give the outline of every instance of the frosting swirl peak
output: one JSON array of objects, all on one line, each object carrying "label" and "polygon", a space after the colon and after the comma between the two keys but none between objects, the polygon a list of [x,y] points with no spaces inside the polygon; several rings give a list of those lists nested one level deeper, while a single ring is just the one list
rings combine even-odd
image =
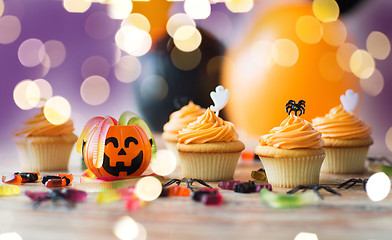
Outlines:
[{"label": "frosting swirl peak", "polygon": [[281,123],[279,127],[276,127],[270,130],[269,134],[264,135],[259,138],[260,146],[270,146],[283,149],[305,149],[303,148],[319,149],[324,146],[324,142],[321,138],[321,133],[314,129],[312,125],[308,122],[296,116],[291,114]]},{"label": "frosting swirl peak", "polygon": [[203,115],[197,118],[197,120],[191,123],[185,128],[179,132],[178,138],[179,138],[178,142],[185,144],[195,143],[199,144],[202,143],[225,142],[233,142],[238,140],[238,134],[235,129],[234,125],[231,122],[225,121],[221,118],[216,116],[214,112],[208,108]]},{"label": "frosting swirl peak", "polygon": [[68,121],[63,124],[59,125],[54,125],[48,121],[44,115],[43,111],[42,109],[39,113],[30,118],[24,122],[24,126],[20,129],[14,132],[14,136],[22,136],[26,137],[33,136],[56,136],[73,134],[74,129],[73,125],[73,121],[69,119]]},{"label": "frosting swirl peak", "polygon": [[184,128],[186,128],[188,124],[194,121],[205,112],[205,109],[200,107],[200,106],[195,104],[191,101],[186,105],[184,106],[179,110],[172,113],[169,118],[169,122],[166,123],[163,128],[164,132],[171,133],[175,134],[177,136],[178,132]]},{"label": "frosting swirl peak", "polygon": [[323,117],[318,117],[312,120],[313,126],[322,133],[323,137],[331,138],[344,139],[367,138],[371,136],[371,127],[365,123],[359,118],[353,114],[345,111],[342,104],[331,109],[330,112]]}]

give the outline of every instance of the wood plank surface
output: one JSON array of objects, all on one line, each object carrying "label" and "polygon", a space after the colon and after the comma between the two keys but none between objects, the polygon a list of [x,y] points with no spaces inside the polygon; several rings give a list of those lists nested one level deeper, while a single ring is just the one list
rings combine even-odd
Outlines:
[{"label": "wood plank surface", "polygon": [[[19,196],[0,197],[0,233],[16,232],[24,239],[117,239],[113,232],[113,228],[117,220],[124,216],[129,216],[145,227],[148,239],[281,239],[294,239],[299,232],[308,232],[317,234],[318,239],[362,239],[367,240],[392,239],[392,198],[390,193],[385,200],[378,202],[372,202],[367,196],[361,185],[345,190],[338,190],[343,196],[337,196],[321,190],[324,199],[318,205],[288,209],[275,209],[268,206],[260,200],[259,194],[242,194],[221,190],[225,202],[220,206],[212,207],[193,201],[188,197],[180,197],[160,198],[148,204],[139,210],[130,212],[126,210],[124,201],[102,204],[96,203],[97,193],[89,193],[87,200],[72,209],[68,209],[62,204],[44,203],[35,210],[32,206],[32,201],[25,196],[23,192],[27,190],[36,191],[46,191],[45,187],[41,183],[21,185],[22,192]],[[250,172],[261,167],[261,162],[240,161],[234,177],[235,180],[250,180]],[[321,174],[320,183],[329,185],[334,188],[340,183],[350,178],[369,178],[370,172],[359,175],[343,175]],[[0,169],[0,175],[9,175],[16,171],[14,163]],[[75,176],[73,186],[77,186],[82,171],[78,166],[69,169]],[[275,192],[283,193],[288,189],[274,189]],[[178,170],[169,177],[179,177]],[[216,183],[209,183],[216,187]]]}]

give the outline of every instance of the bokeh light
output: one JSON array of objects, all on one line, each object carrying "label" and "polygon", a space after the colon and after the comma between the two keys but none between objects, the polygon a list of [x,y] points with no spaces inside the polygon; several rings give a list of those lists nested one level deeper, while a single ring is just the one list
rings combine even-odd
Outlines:
[{"label": "bokeh light", "polygon": [[21,32],[21,24],[19,20],[16,16],[7,15],[0,18],[0,43],[3,44],[9,44],[15,41],[19,36]]},{"label": "bokeh light", "polygon": [[307,15],[308,16],[302,16],[297,20],[295,28],[297,36],[304,42],[309,44],[313,44],[318,43],[321,39],[323,35],[323,28],[321,24],[315,17]]},{"label": "bokeh light", "polygon": [[149,32],[151,27],[150,24],[150,23],[147,18],[143,15],[139,13],[132,13],[126,18],[122,21],[121,26],[122,27],[128,26],[132,26],[137,28],[146,32]]},{"label": "bokeh light", "polygon": [[347,37],[347,31],[346,27],[342,21],[338,20],[337,20],[333,22],[331,22],[323,23],[323,31],[324,29],[323,36],[323,40],[328,44],[334,46],[338,46],[342,45],[345,41]]},{"label": "bokeh light", "polygon": [[0,236],[0,240],[23,240],[23,239],[18,233],[14,232],[9,232],[5,233],[1,233]]},{"label": "bokeh light", "polygon": [[70,118],[71,114],[71,106],[69,102],[64,98],[60,96],[55,96],[46,101],[46,102],[44,106],[44,114],[47,120],[51,123],[55,125],[59,125],[65,123]]},{"label": "bokeh light", "polygon": [[110,94],[110,86],[107,80],[103,77],[94,75],[89,77],[85,79],[81,86],[80,93],[82,98],[85,103],[92,105],[99,105],[105,102],[108,98]]},{"label": "bokeh light", "polygon": [[150,34],[149,36],[148,32],[144,31],[132,26],[128,26],[121,28],[118,33],[118,36],[116,33],[116,42],[120,49],[124,50],[125,51],[129,54],[135,56],[141,56],[146,54],[150,49],[152,44],[152,40]]},{"label": "bokeh light", "polygon": [[254,4],[254,0],[229,0],[224,2],[226,6],[231,12],[235,13],[248,12],[253,8]]},{"label": "bokeh light", "polygon": [[271,51],[272,57],[277,64],[284,67],[288,67],[292,66],[297,62],[299,54],[298,48],[296,44],[292,41],[288,39],[278,39],[273,43]]},{"label": "bokeh light", "polygon": [[195,50],[200,46],[202,39],[202,37],[200,33],[195,27],[187,25],[188,26],[183,26],[181,27],[175,32],[174,37],[174,43],[176,47],[182,51],[187,52],[191,52]]},{"label": "bokeh light", "polygon": [[141,96],[147,100],[153,100],[158,101],[162,100],[167,96],[168,92],[168,85],[165,79],[164,78],[157,75],[152,75],[143,79],[140,86],[140,90]]},{"label": "bokeh light", "polygon": [[350,59],[350,68],[354,75],[355,75],[360,78],[368,78],[372,75],[375,70],[375,62],[371,55],[366,51],[364,50],[356,50],[353,54]]},{"label": "bokeh light", "polygon": [[312,7],[314,15],[321,21],[324,22],[332,22],[337,20],[339,16],[339,11],[340,13],[339,7],[335,0],[314,0],[313,3]]},{"label": "bokeh light", "polygon": [[156,158],[151,164],[151,168],[153,172],[157,174],[162,176],[166,176],[170,174],[176,169],[176,165],[177,161],[176,156],[171,151],[167,150],[159,150],[157,153]]},{"label": "bokeh light", "polygon": [[142,71],[142,66],[138,58],[130,55],[125,55],[127,56],[122,56],[117,64],[114,69],[114,72],[117,79],[122,82],[127,83],[135,81],[140,75]]},{"label": "bokeh light", "polygon": [[390,151],[392,152],[392,127],[390,127],[386,134],[385,139],[385,143],[387,147],[389,150]]},{"label": "bokeh light", "polygon": [[295,238],[293,239],[296,240],[318,240],[318,238],[316,234],[314,233],[302,232],[298,234],[297,234]]},{"label": "bokeh light", "polygon": [[86,32],[91,38],[100,40],[108,37],[115,31],[116,27],[114,21],[110,18],[108,16],[105,12],[95,12],[91,14],[90,14],[86,20],[85,25],[85,30]]},{"label": "bokeh light", "polygon": [[166,25],[166,29],[168,33],[171,37],[174,37],[175,34],[178,29],[183,26],[191,26],[195,27],[196,25],[195,21],[190,17],[186,14],[182,13],[177,13],[170,17]]},{"label": "bokeh light", "polygon": [[383,172],[378,172],[369,177],[368,181],[366,184],[366,191],[369,198],[373,201],[380,201],[386,198],[388,195],[390,191],[391,187],[391,182],[388,176]]},{"label": "bokeh light", "polygon": [[185,13],[194,19],[205,19],[209,17],[211,13],[211,6],[209,0],[185,0],[184,3],[184,7]]},{"label": "bokeh light", "polygon": [[13,98],[16,105],[23,110],[28,110],[34,108],[39,103],[40,99],[40,90],[37,84],[35,83],[31,80],[23,80],[16,85],[13,92]]},{"label": "bokeh light", "polygon": [[49,82],[44,79],[35,79],[37,80],[32,81],[38,86],[40,95],[39,100],[39,101],[35,107],[43,107],[46,101],[47,100],[51,98],[53,94],[52,88]]},{"label": "bokeh light", "polygon": [[376,69],[372,75],[369,78],[365,79],[360,79],[360,85],[363,91],[367,94],[371,96],[376,96],[379,94],[380,94],[384,87],[384,78],[381,72],[380,71]]},{"label": "bokeh light", "polygon": [[372,31],[368,36],[366,42],[366,47],[369,53],[376,59],[383,60],[387,58],[390,52],[391,48],[389,39],[382,33],[378,31]]},{"label": "bokeh light", "polygon": [[227,36],[228,38],[231,32],[232,32],[233,26],[232,21],[229,16],[229,15],[224,12],[218,11],[214,11],[209,17],[201,22],[200,21],[200,26],[208,31],[213,32],[216,37],[221,40],[226,40]]},{"label": "bokeh light", "polygon": [[133,240],[137,238],[139,234],[139,229],[138,225],[131,217],[127,216],[123,216],[116,222],[114,226],[113,231],[116,237],[121,240]]},{"label": "bokeh light", "polygon": [[111,0],[109,3],[108,10],[108,14],[110,18],[115,19],[125,19],[131,13],[133,6],[132,1],[128,0]]},{"label": "bokeh light", "polygon": [[45,47],[42,41],[38,39],[33,38],[25,40],[19,47],[18,52],[18,57],[20,62],[23,66],[30,67],[34,67],[40,64],[43,60],[46,54]]},{"label": "bokeh light", "polygon": [[331,81],[335,82],[341,80],[344,74],[344,70],[340,67],[337,61],[337,57],[336,53],[332,52],[328,52],[328,53],[323,54],[321,58],[320,57],[319,68],[320,72],[323,77],[328,80]]},{"label": "bokeh light", "polygon": [[339,65],[343,70],[347,72],[351,72],[350,63],[350,59],[354,52],[358,49],[354,44],[350,43],[344,43],[338,48],[337,53],[337,61]]},{"label": "bokeh light", "polygon": [[201,50],[197,49],[191,52],[184,52],[175,47],[174,47],[171,52],[170,56],[172,62],[178,69],[186,71],[191,70],[197,67],[201,60],[202,56]]},{"label": "bokeh light", "polygon": [[92,1],[90,0],[63,0],[63,5],[65,9],[69,12],[76,13],[83,13],[87,11],[90,7],[92,3]]},{"label": "bokeh light", "polygon": [[[66,57],[66,49],[63,43],[59,41],[55,40],[50,40],[46,42],[45,42],[43,46],[45,48],[40,50],[41,51],[45,51],[49,59],[50,64],[50,68],[54,68],[60,66],[64,61]],[[44,59],[43,64],[46,64],[45,61]]]},{"label": "bokeh light", "polygon": [[110,69],[110,65],[109,63],[104,57],[100,56],[91,56],[84,61],[81,68],[81,73],[84,79],[85,78],[86,78],[93,75],[97,75],[103,77],[103,78],[107,78],[109,74]]},{"label": "bokeh light", "polygon": [[162,185],[160,181],[156,178],[151,176],[147,176],[149,177],[144,177],[137,182],[135,186],[135,194],[141,199],[145,201],[152,201],[158,198],[162,190]]},{"label": "bokeh light", "polygon": [[4,4],[3,0],[0,0],[0,17],[3,15],[4,11]]}]

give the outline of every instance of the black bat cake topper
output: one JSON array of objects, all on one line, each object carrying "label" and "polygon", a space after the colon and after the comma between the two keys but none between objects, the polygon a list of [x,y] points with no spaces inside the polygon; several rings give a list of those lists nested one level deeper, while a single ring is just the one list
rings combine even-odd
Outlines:
[{"label": "black bat cake topper", "polygon": [[303,100],[298,101],[298,103],[297,103],[293,100],[289,100],[286,104],[286,111],[290,116],[290,114],[293,110],[296,117],[298,112],[299,112],[298,116],[299,116],[305,113],[305,101]]}]

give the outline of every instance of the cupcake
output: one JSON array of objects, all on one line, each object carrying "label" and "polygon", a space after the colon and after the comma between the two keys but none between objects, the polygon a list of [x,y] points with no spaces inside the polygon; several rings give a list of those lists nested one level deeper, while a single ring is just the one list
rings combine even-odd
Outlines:
[{"label": "cupcake", "polygon": [[191,100],[188,105],[184,106],[179,110],[174,112],[170,115],[169,122],[166,123],[163,128],[164,132],[163,132],[162,136],[165,141],[167,149],[174,153],[178,159],[178,153],[176,147],[178,140],[177,136],[179,131],[187,127],[189,123],[194,122],[200,116],[205,112],[205,109],[200,107],[201,106],[194,104]]},{"label": "cupcake", "polygon": [[59,125],[52,125],[45,117],[41,109],[41,112],[26,121],[21,129],[14,132],[14,139],[21,164],[22,170],[27,171],[67,171],[70,154],[74,145],[77,140],[77,136],[73,132],[74,129],[72,120],[69,120],[63,124]]},{"label": "cupcake", "polygon": [[184,129],[179,132],[177,148],[181,164],[182,172],[184,177],[200,179],[206,181],[216,181],[229,180],[233,178],[234,172],[241,152],[245,147],[243,143],[238,140],[238,135],[233,124],[216,116],[214,112],[208,108],[203,115],[197,118],[197,120],[191,123]]},{"label": "cupcake", "polygon": [[321,137],[321,133],[314,129],[312,125],[308,122],[295,115],[291,114],[278,126],[272,129],[268,134],[264,135],[259,138],[260,145],[256,147],[255,152],[259,157],[266,171],[268,182],[275,187],[280,187],[287,188],[294,187],[298,185],[317,185],[319,182],[319,178],[321,165],[325,157],[325,152],[322,147],[324,143]]},{"label": "cupcake", "polygon": [[323,117],[316,117],[312,122],[315,128],[322,133],[322,137],[325,143],[326,158],[321,168],[321,172],[328,173],[360,173],[364,171],[365,162],[369,147],[373,143],[373,139],[371,137],[371,128],[359,118],[352,113],[345,110],[342,104],[331,109],[330,112]]}]

